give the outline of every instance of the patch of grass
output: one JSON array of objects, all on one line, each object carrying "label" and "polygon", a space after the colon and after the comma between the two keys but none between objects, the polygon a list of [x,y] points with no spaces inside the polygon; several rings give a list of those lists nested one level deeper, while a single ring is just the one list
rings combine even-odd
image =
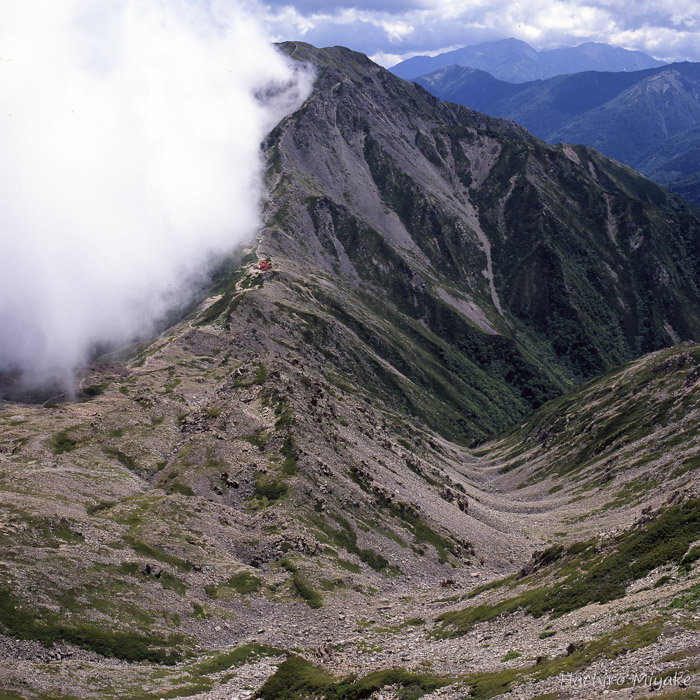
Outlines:
[{"label": "patch of grass", "polygon": [[403,669],[389,669],[373,672],[361,678],[351,677],[338,681],[329,673],[297,655],[291,655],[264,684],[254,697],[266,700],[303,700],[322,697],[326,700],[359,700],[370,697],[387,686],[398,686],[397,697],[401,700],[417,700],[425,694],[450,684],[451,680],[432,675],[408,672]]},{"label": "patch of grass", "polygon": [[275,423],[275,428],[279,430],[288,427],[294,423],[294,410],[290,407],[286,407],[283,411],[279,412],[276,409],[275,413],[278,417]]},{"label": "patch of grass", "polygon": [[242,436],[239,438],[256,447],[263,452],[269,439],[269,436],[264,428],[260,428],[250,434]]},{"label": "patch of grass", "polygon": [[48,547],[57,549],[64,544],[77,544],[85,540],[83,535],[76,529],[76,525],[66,518],[46,517],[35,516],[15,510],[10,506],[5,506],[15,513],[14,518],[28,526],[27,532],[31,537],[34,545],[38,547]]},{"label": "patch of grass", "polygon": [[696,612],[700,607],[700,584],[696,584],[682,591],[674,597],[669,606],[669,608],[685,610],[689,612]]},{"label": "patch of grass", "polygon": [[676,478],[685,474],[689,471],[692,471],[700,469],[700,455],[695,455],[686,459],[682,462],[681,466],[674,470],[675,471],[671,474],[671,478]]},{"label": "patch of grass", "polygon": [[341,529],[333,528],[322,516],[314,514],[311,517],[312,524],[316,526],[338,546],[355,555],[372,568],[378,571],[387,570],[392,570],[388,561],[381,555],[367,548],[360,548],[357,543],[357,537],[352,527],[348,521],[340,515],[335,513],[329,514],[340,524]]},{"label": "patch of grass", "polygon": [[169,369],[169,378],[167,382],[163,385],[164,393],[172,393],[182,382],[182,377],[176,377],[174,369]]},{"label": "patch of grass", "polygon": [[37,641],[49,646],[61,640],[108,657],[113,657],[133,662],[146,661],[156,663],[173,664],[181,660],[182,655],[176,647],[184,641],[183,635],[172,635],[166,638],[154,633],[147,636],[131,630],[119,631],[111,627],[105,628],[93,623],[67,623],[61,620],[56,613],[46,608],[31,609],[19,602],[8,588],[2,587],[0,591],[0,624],[5,632],[15,637]]},{"label": "patch of grass", "polygon": [[681,564],[690,545],[700,537],[700,499],[692,499],[684,503],[661,510],[651,521],[633,527],[614,540],[606,551],[597,552],[593,540],[571,546],[564,554],[561,560],[558,556],[544,566],[552,569],[558,565],[560,580],[545,586],[525,591],[517,596],[495,603],[444,613],[437,619],[444,624],[441,634],[458,635],[466,633],[476,622],[489,620],[501,614],[514,612],[521,607],[537,618],[547,614],[559,616],[594,602],[604,603],[623,597],[629,584],[644,577],[656,568],[670,564]]},{"label": "patch of grass", "polygon": [[221,295],[221,298],[209,305],[200,316],[195,325],[200,326],[209,324],[216,320],[220,316],[227,311],[234,297],[232,293]]},{"label": "patch of grass", "polygon": [[691,648],[689,649],[684,649],[674,652],[669,653],[665,655],[658,660],[661,662],[666,662],[682,660],[687,658],[696,656],[698,652],[697,648]]},{"label": "patch of grass", "polygon": [[137,562],[121,562],[119,567],[121,572],[125,574],[133,576],[139,574],[139,566]]},{"label": "patch of grass", "polygon": [[541,602],[530,609],[536,615],[551,612],[558,616],[592,602],[606,602],[623,596],[626,588],[631,582],[641,579],[658,567],[672,563],[680,564],[690,546],[700,535],[700,499],[692,499],[683,504],[670,507],[660,512],[653,520],[630,529],[613,543],[613,551],[604,553],[586,572],[575,571],[561,584],[552,588]]},{"label": "patch of grass", "polygon": [[510,690],[514,683],[522,678],[526,673],[520,669],[507,669],[496,672],[489,672],[467,675],[465,681],[470,687],[469,697],[475,698],[481,700],[506,694]]},{"label": "patch of grass", "polygon": [[192,569],[192,564],[178,557],[171,555],[144,542],[131,534],[124,535],[124,540],[135,552],[144,556],[164,562],[182,571],[188,571]]},{"label": "patch of grass", "polygon": [[401,623],[400,627],[413,626],[422,626],[426,624],[425,619],[418,617],[413,617],[415,618],[410,618]]},{"label": "patch of grass", "polygon": [[603,511],[623,506],[632,503],[654,488],[658,487],[658,480],[646,477],[640,477],[627,483],[618,491],[613,500],[602,507]]},{"label": "patch of grass", "polygon": [[430,674],[408,672],[400,668],[375,671],[359,679],[347,680],[336,684],[335,695],[339,700],[357,700],[370,697],[384,688],[390,686],[398,686],[397,697],[401,700],[417,700],[427,693],[449,685],[453,681]]},{"label": "patch of grass", "polygon": [[437,617],[437,621],[442,623],[442,629],[435,632],[435,636],[444,638],[445,637],[461,636],[467,633],[475,624],[492,620],[504,614],[513,613],[521,608],[528,609],[533,600],[539,600],[546,591],[545,587],[526,591],[515,598],[509,598],[492,604],[484,603],[478,606],[443,613]]},{"label": "patch of grass", "polygon": [[66,543],[75,544],[84,541],[84,536],[72,528],[70,521],[64,518],[51,522],[50,527],[51,534],[56,538]]},{"label": "patch of grass", "polygon": [[137,466],[136,462],[133,458],[122,451],[108,446],[104,446],[103,449],[107,455],[116,459],[124,466],[131,470],[135,470]]},{"label": "patch of grass", "polygon": [[[441,486],[440,482],[432,477],[422,469],[418,461],[411,457],[406,459],[406,466],[432,486],[438,487]],[[402,441],[400,437],[397,441],[410,451],[412,451],[416,448],[406,441]]]},{"label": "patch of grass", "polygon": [[520,458],[498,469],[498,474],[505,474],[516,469],[525,464],[527,460],[524,458]]},{"label": "patch of grass", "polygon": [[293,432],[289,432],[285,437],[280,451],[284,458],[281,468],[282,473],[289,476],[296,474],[298,461],[297,457],[298,453],[298,446],[295,440]]},{"label": "patch of grass", "polygon": [[187,496],[192,497],[196,495],[193,489],[188,485],[182,483],[178,481],[174,481],[167,486],[166,492],[170,494],[177,493]]},{"label": "patch of grass", "polygon": [[256,478],[255,485],[255,493],[256,497],[267,500],[268,504],[272,504],[287,494],[288,490],[287,484],[280,480],[268,475],[262,475]]},{"label": "patch of grass", "polygon": [[193,600],[192,604],[193,612],[193,616],[198,619],[207,619],[211,617],[211,614],[199,603]]},{"label": "patch of grass", "polygon": [[459,547],[451,540],[438,533],[429,526],[418,514],[407,508],[403,508],[398,504],[380,497],[381,504],[385,507],[396,517],[404,521],[418,543],[429,544],[433,546],[437,552],[440,563],[445,563],[449,561],[449,553],[457,557],[460,552]]},{"label": "patch of grass", "polygon": [[210,690],[213,688],[213,683],[207,679],[195,677],[186,685],[182,685],[168,690],[161,690],[154,693],[149,693],[145,694],[139,692],[135,695],[128,695],[124,696],[124,700],[168,700],[176,698],[188,697],[201,694]]},{"label": "patch of grass", "polygon": [[521,655],[521,653],[516,651],[510,651],[505,654],[501,660],[502,663],[508,662],[508,661],[519,658]]},{"label": "patch of grass", "polygon": [[103,394],[106,389],[109,385],[108,381],[101,383],[88,386],[82,389],[83,394],[89,397],[95,397]]},{"label": "patch of grass", "polygon": [[461,595],[457,594],[454,595],[437,599],[436,599],[431,602],[436,603],[451,602],[455,602],[459,601],[462,597]]},{"label": "patch of grass", "polygon": [[78,447],[78,441],[70,436],[66,430],[64,430],[55,434],[52,438],[49,446],[52,452],[57,455],[72,451]]},{"label": "patch of grass", "polygon": [[224,585],[234,590],[241,595],[250,594],[259,591],[262,586],[262,580],[258,577],[255,576],[248,571],[242,571],[233,575],[226,581]]},{"label": "patch of grass", "polygon": [[681,568],[686,572],[691,570],[693,564],[700,559],[700,546],[695,546],[684,556],[681,562]]},{"label": "patch of grass", "polygon": [[346,588],[347,584],[343,580],[342,578],[337,578],[333,579],[321,579],[320,584],[322,590],[327,591],[332,591]]},{"label": "patch of grass", "polygon": [[329,673],[297,655],[290,655],[267,680],[254,697],[264,700],[303,700],[309,697],[328,697],[324,694],[334,685],[334,678]]},{"label": "patch of grass", "polygon": [[175,575],[167,571],[162,571],[158,580],[163,588],[173,590],[183,596],[187,590],[187,584]]},{"label": "patch of grass", "polygon": [[323,606],[323,599],[320,593],[319,593],[309,585],[307,581],[298,573],[293,573],[293,584],[298,595],[312,608],[319,608]]},{"label": "patch of grass", "polygon": [[502,579],[498,579],[479,586],[475,588],[467,594],[466,598],[469,599],[473,598],[484,592],[497,589],[514,581],[516,577],[514,573],[513,575]]},{"label": "patch of grass", "polygon": [[281,565],[292,574],[292,582],[296,593],[312,608],[319,608],[323,606],[323,598],[303,577],[291,560],[285,558],[281,560]]},{"label": "patch of grass", "polygon": [[361,573],[362,570],[360,566],[354,563],[344,559],[337,557],[337,562],[340,567],[350,572],[358,574]]},{"label": "patch of grass", "polygon": [[598,658],[612,659],[648,646],[656,642],[662,633],[663,621],[659,618],[655,618],[643,624],[630,624],[605,635],[584,645],[580,648],[565,656],[553,659],[535,666],[536,671],[535,678],[539,680],[574,671],[585,667]]},{"label": "patch of grass", "polygon": [[268,380],[268,372],[266,366],[261,362],[257,363],[252,376],[247,378],[241,377],[235,380],[232,385],[233,388],[239,388],[248,387],[256,385],[262,385]]},{"label": "patch of grass", "polygon": [[199,663],[194,668],[195,672],[201,675],[208,675],[222,672],[236,666],[240,666],[263,657],[272,657],[285,655],[286,651],[269,645],[254,643],[249,643],[237,647],[229,651],[218,652],[214,656]]}]

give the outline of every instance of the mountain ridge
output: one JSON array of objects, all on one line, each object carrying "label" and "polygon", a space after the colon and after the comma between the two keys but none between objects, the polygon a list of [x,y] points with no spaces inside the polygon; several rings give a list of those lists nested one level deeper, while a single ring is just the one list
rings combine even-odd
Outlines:
[{"label": "mountain ridge", "polygon": [[[492,115],[513,119],[550,143],[562,141],[587,144],[673,189],[675,180],[693,177],[699,169],[697,136],[700,107],[698,100],[699,64],[685,62],[629,73],[584,72],[568,76],[559,76],[543,81],[514,85],[496,81],[491,76],[468,69],[449,67],[416,80],[441,98],[468,105]],[[688,198],[698,204],[700,195],[695,192]]]},{"label": "mountain ridge", "polygon": [[[0,402],[0,544],[0,682],[10,697],[197,697],[210,700],[253,692],[260,698],[365,697],[381,692],[452,699],[497,697],[516,687],[525,698],[562,691],[559,673],[602,670],[611,662],[624,674],[651,661],[662,670],[697,660],[695,589],[700,574],[691,539],[699,534],[695,451],[700,357],[697,342],[674,343],[670,331],[696,337],[692,291],[695,212],[652,183],[584,147],[548,147],[518,126],[438,101],[421,88],[401,81],[357,53],[286,43],[287,54],[318,66],[317,88],[301,109],[278,124],[263,144],[269,194],[258,239],[219,265],[204,299],[187,316],[123,361],[96,363],[84,371],[79,399],[55,405]],[[555,347],[577,329],[608,372],[566,392],[586,370],[587,345]],[[609,328],[586,284],[605,279],[619,317]],[[674,498],[647,483],[656,472],[669,476]],[[580,579],[605,581],[584,595],[570,578],[590,569]],[[636,289],[625,280],[640,279],[644,270],[650,289]],[[533,272],[520,258],[551,264]],[[610,578],[607,559],[625,576]],[[635,563],[639,547],[654,555]],[[640,357],[643,342],[656,350]],[[659,546],[659,531],[673,547]]]},{"label": "mountain ridge", "polygon": [[[461,200],[457,206],[451,202],[442,217],[454,216],[450,209],[463,219],[475,238],[483,231],[489,230],[489,244],[494,277],[498,275],[497,255],[518,255],[516,250],[496,248],[499,240],[494,234],[504,222],[491,216],[494,209],[494,187],[500,187],[505,180],[500,169],[494,167],[496,149],[484,152],[481,143],[500,135],[524,141],[528,146],[519,152],[515,148],[511,161],[518,161],[519,168],[497,153],[510,176],[520,178],[526,189],[536,182],[532,195],[542,198],[543,209],[560,208],[550,197],[557,198],[557,185],[543,171],[552,170],[551,163],[529,162],[540,158],[557,160],[567,177],[583,177],[595,188],[602,186],[590,175],[590,169],[599,166],[612,168],[609,175],[601,173],[601,182],[606,181],[606,194],[600,193],[597,198],[602,202],[612,193],[614,178],[618,178],[625,197],[630,193],[640,201],[662,203],[665,197],[660,189],[654,189],[642,179],[635,179],[620,166],[600,159],[593,153],[580,148],[575,152],[570,149],[540,150],[540,143],[513,125],[491,121],[473,112],[455,112],[453,106],[428,102],[421,93],[412,94],[405,84],[387,82],[384,78],[380,89],[409,91],[404,101],[412,103],[411,119],[416,120],[409,128],[413,130],[411,138],[416,145],[397,155],[405,172],[411,171],[415,184],[408,182],[402,185],[404,195],[396,189],[400,178],[390,157],[375,165],[373,160],[384,157],[375,147],[372,135],[366,136],[366,126],[352,122],[343,125],[352,135],[347,139],[355,139],[358,144],[354,157],[365,171],[363,193],[373,192],[374,206],[388,203],[398,215],[378,224],[386,232],[394,230],[400,238],[399,249],[417,233],[411,233],[412,216],[426,214],[419,209],[416,213],[412,208],[423,206],[418,202],[434,200],[449,188],[458,188]],[[422,102],[421,108],[426,115],[433,109],[447,120],[454,120],[457,114],[475,129],[473,138],[466,133],[460,146],[465,149],[461,155],[453,146],[450,134],[440,137],[446,141],[445,145],[433,133],[435,127],[425,120],[417,106]],[[491,323],[501,324],[501,334],[509,332],[495,306],[491,292],[482,282],[468,293],[477,291],[483,301],[482,307],[491,318]],[[479,283],[456,271],[454,253],[451,258],[440,256],[441,267],[436,271],[438,275],[450,275],[452,286]],[[611,223],[607,209],[601,215],[599,222],[590,222],[585,226],[606,231]],[[337,167],[328,167],[320,177],[332,183],[334,173],[343,169],[342,163]],[[338,207],[348,209],[345,191],[335,191],[334,197]],[[522,210],[514,211],[512,225],[520,228],[530,225],[524,222]],[[460,180],[459,167],[470,167],[470,175],[466,185]],[[688,280],[694,279],[695,252],[689,257]],[[370,209],[363,200],[362,212],[353,215],[357,218],[367,218]],[[495,284],[501,306],[507,289]],[[475,153],[467,155],[469,137],[475,145]],[[339,113],[334,118],[337,130],[344,120]],[[597,205],[584,204],[576,212],[589,210]],[[498,180],[487,186],[491,171]],[[406,120],[407,114],[397,112],[396,119]],[[332,157],[319,155],[316,164]],[[539,222],[539,214],[533,210],[533,222]],[[552,246],[560,246],[562,241],[552,239]],[[599,244],[605,247],[609,239],[604,237]],[[537,236],[541,237],[541,223],[536,223],[538,230]],[[413,166],[417,162],[424,163],[419,170]],[[358,108],[348,103],[348,111]],[[507,198],[514,194],[506,188]],[[487,269],[488,260],[480,264]],[[434,245],[420,241],[419,245]],[[484,242],[477,240],[477,248]],[[390,143],[391,134],[385,138]]]},{"label": "mountain ridge", "polygon": [[575,47],[565,47],[538,51],[523,41],[511,38],[461,48],[431,57],[418,56],[405,60],[390,68],[391,72],[402,78],[411,80],[449,65],[457,65],[484,70],[498,79],[512,83],[519,83],[566,74],[592,70],[613,71],[632,71],[662,65],[663,61],[658,61],[638,51],[632,51],[602,43],[588,42]]}]

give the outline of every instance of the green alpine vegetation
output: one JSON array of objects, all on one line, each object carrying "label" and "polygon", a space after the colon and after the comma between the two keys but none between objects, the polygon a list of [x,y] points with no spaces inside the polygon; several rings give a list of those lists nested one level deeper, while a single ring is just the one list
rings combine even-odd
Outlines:
[{"label": "green alpine vegetation", "polygon": [[496,697],[515,689],[520,697],[548,696],[558,674],[613,666],[700,669],[697,645],[700,561],[700,503],[697,490],[700,359],[697,211],[653,183],[586,146],[549,146],[516,125],[444,102],[351,51],[292,42],[279,48],[294,60],[313,64],[315,83],[302,107],[275,126],[262,145],[264,176],[263,219],[256,238],[213,268],[208,288],[151,342],[102,356],[80,370],[81,391],[52,404],[0,400],[0,695],[31,698],[175,698],[205,694],[275,700],[443,697],[447,700]]},{"label": "green alpine vegetation", "polygon": [[511,614],[521,609],[535,617],[546,615],[557,617],[593,603],[605,603],[624,596],[626,587],[658,568],[671,564],[684,565],[694,560],[696,553],[688,551],[691,544],[700,538],[700,499],[692,499],[680,505],[663,509],[651,520],[622,534],[607,545],[594,541],[574,544],[565,549],[555,546],[539,554],[536,569],[540,585],[548,575],[546,583],[535,588],[528,588],[514,597],[505,598],[495,603],[487,603],[441,614],[437,619],[441,624],[436,636],[465,635],[476,623],[492,620],[504,614]]},{"label": "green alpine vegetation", "polygon": [[[288,313],[304,321],[305,336],[350,383],[402,408],[451,439],[467,441],[501,431],[548,400],[643,353],[700,336],[700,299],[697,288],[700,223],[695,210],[639,175],[585,147],[551,147],[513,125],[435,99],[414,84],[404,83],[358,54],[340,48],[319,50],[297,42],[281,45],[285,51],[318,67],[317,89],[301,110],[281,122],[264,142],[270,159],[293,142],[298,150],[281,171],[269,172],[273,197],[268,214],[270,236],[287,252],[289,236],[301,242],[307,271],[287,274],[306,289],[304,313],[288,306]],[[322,106],[333,89],[332,116]],[[329,135],[323,142],[312,136],[320,130]],[[381,119],[372,106],[382,103]]]},{"label": "green alpine vegetation", "polygon": [[700,139],[698,87],[700,83],[700,64],[684,62],[640,70],[621,72],[572,72],[531,82],[504,82],[481,70],[455,65],[446,66],[416,78],[416,82],[440,98],[468,106],[495,117],[512,119],[549,143],[582,143],[600,150],[604,154],[630,166],[696,204],[700,204]]}]

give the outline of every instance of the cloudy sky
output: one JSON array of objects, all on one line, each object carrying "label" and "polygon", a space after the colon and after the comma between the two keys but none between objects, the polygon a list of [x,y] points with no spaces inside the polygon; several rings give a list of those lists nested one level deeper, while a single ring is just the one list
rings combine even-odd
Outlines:
[{"label": "cloudy sky", "polygon": [[239,0],[0,0],[0,329],[0,375],[17,375],[31,388],[57,383],[71,390],[75,373],[97,348],[119,346],[152,333],[166,313],[182,308],[205,281],[210,262],[253,238],[259,229],[262,166],[259,145],[267,132],[285,115],[305,101],[314,77],[290,63],[273,48],[258,9]]},{"label": "cloudy sky", "polygon": [[519,38],[539,49],[597,41],[643,51],[659,59],[668,61],[683,60],[700,61],[700,4],[695,0],[529,0],[502,3],[489,0],[347,0],[331,4],[318,0],[268,0],[266,22],[278,40],[300,39],[318,46],[344,45],[367,54],[386,67],[415,54],[433,54],[471,44],[511,37]]}]

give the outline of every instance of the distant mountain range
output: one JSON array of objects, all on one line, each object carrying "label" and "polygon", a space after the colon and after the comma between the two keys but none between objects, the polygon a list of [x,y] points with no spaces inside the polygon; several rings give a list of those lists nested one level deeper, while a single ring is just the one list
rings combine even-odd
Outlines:
[{"label": "distant mountain range", "polygon": [[589,71],[518,84],[504,82],[483,71],[457,66],[442,68],[415,81],[442,99],[465,105],[491,116],[504,117],[517,122],[539,137],[551,143],[561,142],[586,144],[632,167],[695,203],[700,205],[700,64],[686,62],[626,73]]},{"label": "distant mountain range", "polygon": [[539,51],[522,41],[512,38],[461,48],[432,57],[426,56],[416,56],[400,63],[389,69],[397,76],[410,80],[444,67],[454,65],[482,70],[501,80],[516,83],[548,78],[558,75],[594,70],[616,72],[641,70],[660,66],[664,63],[638,51],[632,51],[605,44],[589,42],[576,47],[567,47]]}]

